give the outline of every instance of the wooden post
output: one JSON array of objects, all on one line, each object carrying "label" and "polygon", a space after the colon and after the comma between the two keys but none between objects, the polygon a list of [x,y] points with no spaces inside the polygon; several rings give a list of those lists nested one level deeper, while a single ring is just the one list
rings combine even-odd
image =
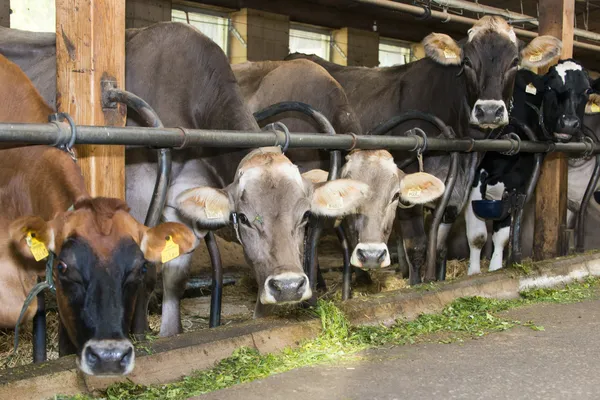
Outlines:
[{"label": "wooden post", "polygon": [[[567,157],[563,154],[555,153],[547,156],[543,164],[541,173],[536,190],[536,210],[533,253],[534,259],[539,260],[565,255],[568,250],[566,242],[567,186],[568,168]],[[563,44],[561,59],[572,58],[573,42],[574,14],[574,0],[539,0],[539,35],[551,35],[561,39]],[[547,71],[539,71],[540,74]]]},{"label": "wooden post", "polygon": [[[103,109],[101,96],[102,90],[102,81],[114,81],[119,88],[124,88],[125,52],[125,0],[56,0],[57,97],[56,102],[58,111],[69,113],[77,125],[93,125],[124,126],[126,109],[123,105],[113,108]],[[124,159],[124,146],[104,146],[86,145],[77,147],[78,160],[90,194],[94,196],[125,198]]]}]

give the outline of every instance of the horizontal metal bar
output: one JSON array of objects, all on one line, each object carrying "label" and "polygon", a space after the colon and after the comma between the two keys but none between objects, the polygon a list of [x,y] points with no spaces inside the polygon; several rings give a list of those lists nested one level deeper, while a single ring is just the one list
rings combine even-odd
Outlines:
[{"label": "horizontal metal bar", "polygon": [[[116,127],[77,126],[76,144],[92,144],[142,146],[166,148],[183,147],[251,148],[284,145],[286,135],[282,132],[253,132],[185,129],[176,128]],[[376,136],[364,135],[355,137],[345,134],[332,135],[309,133],[293,133],[290,138],[289,148],[315,148],[327,150],[356,148],[357,149],[379,149],[412,151],[421,145],[421,139],[415,136],[400,137],[396,136]],[[70,126],[65,123],[33,124],[13,124],[1,123],[0,128],[0,142],[26,143],[55,145],[66,143],[71,137]],[[456,152],[482,152],[486,151],[507,152],[516,147],[516,141],[504,139],[489,139],[481,140],[432,138],[427,139],[427,151]],[[577,154],[586,152],[586,143],[554,143],[522,141],[520,145],[520,151],[528,153],[542,153],[553,151]],[[594,144],[592,153],[600,153],[600,144]]]}]

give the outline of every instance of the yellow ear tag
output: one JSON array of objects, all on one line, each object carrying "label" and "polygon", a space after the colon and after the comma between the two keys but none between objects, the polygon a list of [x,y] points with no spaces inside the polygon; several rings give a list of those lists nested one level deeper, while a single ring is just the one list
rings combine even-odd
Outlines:
[{"label": "yellow ear tag", "polygon": [[49,253],[44,243],[38,240],[32,232],[28,232],[26,238],[26,242],[35,260],[38,261],[42,260],[48,257]]},{"label": "yellow ear tag", "polygon": [[448,59],[455,59],[458,57],[456,53],[455,52],[447,48],[443,50],[445,58]]},{"label": "yellow ear tag", "polygon": [[591,111],[595,113],[596,113],[600,112],[600,106],[598,104],[594,103],[592,103],[591,106]]},{"label": "yellow ear tag", "polygon": [[180,255],[179,245],[174,242],[171,236],[166,236],[166,243],[164,248],[161,253],[161,263],[165,263],[172,260]]},{"label": "yellow ear tag", "polygon": [[531,55],[530,54],[529,61],[534,62],[538,62],[542,60],[543,56],[543,54],[541,53],[535,53]]}]

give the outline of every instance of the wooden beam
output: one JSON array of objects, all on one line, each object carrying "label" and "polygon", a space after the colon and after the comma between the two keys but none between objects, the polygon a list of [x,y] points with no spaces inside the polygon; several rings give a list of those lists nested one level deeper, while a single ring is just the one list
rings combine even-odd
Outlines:
[{"label": "wooden beam", "polygon": [[[110,109],[103,109],[101,97],[103,80],[115,81],[118,88],[125,88],[125,0],[56,0],[57,94],[56,102],[58,111],[70,113],[77,125],[93,125],[124,126],[126,110],[123,105]],[[94,196],[125,198],[124,146],[104,146],[86,145],[77,147],[78,160],[90,194]]]},{"label": "wooden beam", "polygon": [[[534,259],[539,260],[564,255],[568,252],[566,229],[567,200],[568,182],[568,158],[563,154],[555,153],[547,156],[542,167],[542,171],[536,189],[536,210],[533,253]],[[539,5],[539,35],[552,35],[562,40],[563,46],[561,58],[565,59],[573,56],[574,0],[540,0]]]}]

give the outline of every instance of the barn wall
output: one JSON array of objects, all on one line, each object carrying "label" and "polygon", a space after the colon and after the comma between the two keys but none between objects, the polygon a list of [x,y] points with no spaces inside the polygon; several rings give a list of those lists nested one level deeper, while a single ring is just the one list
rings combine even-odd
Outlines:
[{"label": "barn wall", "polygon": [[229,52],[231,63],[234,64],[250,61],[275,60],[281,60],[289,53],[289,17],[273,13],[245,8],[237,12],[231,14],[232,25],[237,31],[245,44],[231,31],[229,41]]},{"label": "barn wall", "polygon": [[377,32],[368,31],[345,27],[333,32],[333,40],[339,49],[332,49],[331,56],[331,61],[341,65],[376,67],[379,62],[379,54],[378,50],[379,40],[379,36]]},{"label": "barn wall", "polygon": [[5,27],[10,27],[10,0],[0,0],[0,26]]},{"label": "barn wall", "polygon": [[171,0],[126,0],[126,28],[140,28],[148,26],[158,22],[171,20]]}]

